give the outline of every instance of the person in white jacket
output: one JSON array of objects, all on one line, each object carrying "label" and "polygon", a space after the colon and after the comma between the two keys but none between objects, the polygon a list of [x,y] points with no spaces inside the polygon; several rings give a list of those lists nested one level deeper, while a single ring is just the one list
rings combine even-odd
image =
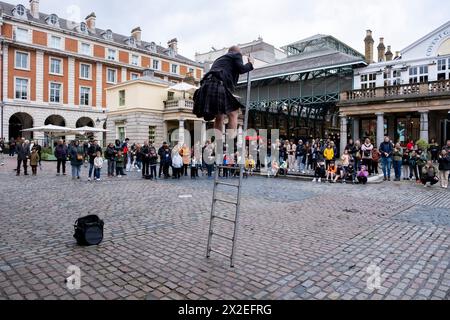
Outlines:
[{"label": "person in white jacket", "polygon": [[94,177],[95,181],[99,181],[101,180],[100,175],[101,177],[101,170],[103,166],[104,160],[102,156],[100,151],[98,151],[94,160]]},{"label": "person in white jacket", "polygon": [[173,179],[180,179],[181,175],[181,169],[183,166],[183,160],[179,152],[177,151],[175,151],[172,157],[172,163],[173,175]]}]

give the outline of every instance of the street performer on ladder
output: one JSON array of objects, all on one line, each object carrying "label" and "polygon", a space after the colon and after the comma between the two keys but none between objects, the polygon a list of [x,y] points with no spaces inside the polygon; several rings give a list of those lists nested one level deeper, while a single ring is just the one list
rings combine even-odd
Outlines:
[{"label": "street performer on ladder", "polygon": [[228,53],[222,56],[215,61],[210,70],[204,77],[201,82],[201,87],[194,93],[194,114],[199,118],[204,118],[205,122],[215,120],[214,128],[222,133],[225,114],[228,118],[227,139],[231,140],[237,138],[237,130],[239,110],[244,107],[233,94],[235,87],[238,82],[240,74],[248,73],[253,70],[254,59],[249,56],[247,65],[243,63],[243,58],[240,47],[234,46],[229,49]]}]

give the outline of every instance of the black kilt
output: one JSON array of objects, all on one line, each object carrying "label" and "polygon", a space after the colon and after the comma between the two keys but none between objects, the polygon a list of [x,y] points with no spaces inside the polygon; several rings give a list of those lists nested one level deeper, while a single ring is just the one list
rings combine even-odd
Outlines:
[{"label": "black kilt", "polygon": [[195,92],[193,100],[194,100],[194,108],[193,113],[199,118],[204,118],[205,121],[211,121],[215,119],[217,115],[230,113],[244,107],[224,84],[221,80],[211,75],[202,81],[201,87]]}]

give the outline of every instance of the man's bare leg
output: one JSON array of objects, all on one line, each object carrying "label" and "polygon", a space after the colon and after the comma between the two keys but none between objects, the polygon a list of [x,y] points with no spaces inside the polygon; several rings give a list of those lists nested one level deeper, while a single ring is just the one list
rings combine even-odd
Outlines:
[{"label": "man's bare leg", "polygon": [[227,137],[228,138],[231,140],[235,139],[237,136],[237,129],[238,123],[239,109],[228,114],[228,118],[229,120],[228,124]]},{"label": "man's bare leg", "polygon": [[[219,132],[223,134],[222,130],[223,132],[224,115],[222,114],[218,115],[217,115],[215,120],[214,129],[219,131]],[[218,138],[217,136],[216,138]]]}]

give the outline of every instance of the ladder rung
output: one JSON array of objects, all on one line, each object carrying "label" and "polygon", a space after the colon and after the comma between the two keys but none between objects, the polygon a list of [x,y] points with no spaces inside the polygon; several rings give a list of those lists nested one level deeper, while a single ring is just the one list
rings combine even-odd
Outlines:
[{"label": "ladder rung", "polygon": [[225,203],[236,205],[238,205],[238,203],[233,201],[223,199],[217,198],[215,198],[214,201],[224,202]]},{"label": "ladder rung", "polygon": [[221,185],[235,187],[239,188],[241,186],[231,183],[224,182],[218,181],[217,180],[216,184]]},{"label": "ladder rung", "polygon": [[227,221],[232,223],[236,223],[236,221],[225,217],[219,216],[213,216],[213,218],[216,218],[220,220]]},{"label": "ladder rung", "polygon": [[234,238],[228,236],[222,235],[224,234],[217,233],[213,231],[212,230],[211,234],[219,237],[230,241],[234,241]]},{"label": "ladder rung", "polygon": [[231,256],[228,255],[222,252],[212,249],[210,249],[210,251],[223,256],[227,258],[231,259]]}]

